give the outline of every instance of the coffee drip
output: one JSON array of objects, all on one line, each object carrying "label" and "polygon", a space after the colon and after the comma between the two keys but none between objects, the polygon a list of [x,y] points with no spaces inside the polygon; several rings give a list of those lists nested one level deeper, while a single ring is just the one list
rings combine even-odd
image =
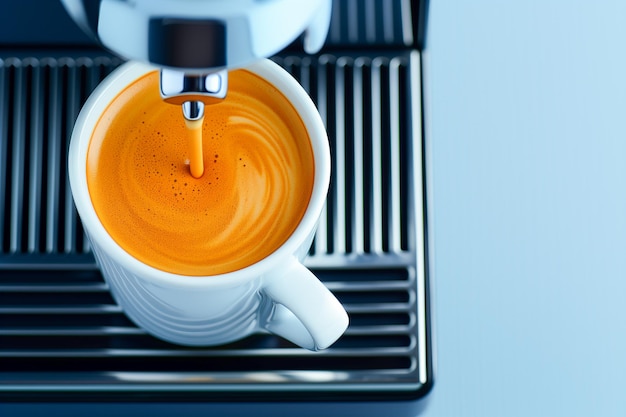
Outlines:
[{"label": "coffee drip", "polygon": [[303,48],[308,53],[317,53],[324,44],[330,23],[332,0],[270,0],[264,1],[238,0],[221,1],[207,0],[136,0],[132,1],[106,0],[61,0],[67,11],[81,28],[110,50],[123,58],[143,61],[160,67],[160,92],[164,101],[181,106],[185,121],[201,120],[205,105],[218,103],[227,95],[227,69],[243,67],[259,59],[268,57],[282,50],[303,34]]},{"label": "coffee drip", "polygon": [[206,74],[189,74],[179,71],[167,69],[161,69],[160,74],[160,93],[163,100],[168,103],[182,106],[182,111],[190,138],[189,150],[190,154],[190,173],[195,178],[201,177],[204,171],[202,159],[202,123],[204,119],[205,105],[211,105],[221,102],[226,96],[228,71],[224,70]]},{"label": "coffee drip", "polygon": [[[192,119],[185,117],[185,123],[189,136],[189,166],[191,175],[196,179],[201,177],[204,173],[203,150],[202,140],[203,138],[202,126],[204,119],[203,110],[202,113],[194,113],[194,118]],[[193,106],[195,102],[187,102],[191,106]]]}]

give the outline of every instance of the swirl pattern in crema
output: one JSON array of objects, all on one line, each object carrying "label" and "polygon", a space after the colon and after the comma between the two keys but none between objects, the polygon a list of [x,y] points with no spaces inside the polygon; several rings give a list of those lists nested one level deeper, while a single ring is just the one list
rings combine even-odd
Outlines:
[{"label": "swirl pattern in crema", "polygon": [[91,139],[87,160],[87,179],[91,199],[97,214],[108,233],[132,256],[155,268],[181,275],[202,276],[221,274],[241,269],[266,257],[283,244],[293,232],[303,216],[312,193],[314,174],[314,159],[306,128],[291,103],[270,83],[247,70],[230,71],[228,96],[223,102],[206,107],[203,127],[204,175],[196,179],[189,172],[188,135],[180,106],[163,103],[160,97],[158,72],[149,73],[128,86],[111,102],[98,121]]}]

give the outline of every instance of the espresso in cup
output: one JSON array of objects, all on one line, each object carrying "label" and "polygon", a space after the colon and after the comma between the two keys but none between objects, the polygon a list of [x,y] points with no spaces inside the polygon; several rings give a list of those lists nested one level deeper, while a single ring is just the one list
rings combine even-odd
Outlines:
[{"label": "espresso in cup", "polygon": [[159,77],[156,71],[148,73],[123,89],[101,115],[92,134],[87,155],[87,180],[91,201],[104,228],[121,247],[138,260],[163,271],[181,275],[200,276],[223,274],[247,267],[270,255],[287,240],[300,222],[307,208],[313,186],[315,163],[308,133],[298,113],[284,95],[264,79],[246,70],[229,72],[229,94],[221,103],[206,106],[202,129],[204,173],[198,179],[191,175],[189,164],[190,136],[179,106],[164,103],[159,94]]}]

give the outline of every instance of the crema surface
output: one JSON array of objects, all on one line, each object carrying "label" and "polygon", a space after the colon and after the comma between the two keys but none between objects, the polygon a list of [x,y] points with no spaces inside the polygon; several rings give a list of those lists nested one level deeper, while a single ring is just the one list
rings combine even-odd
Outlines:
[{"label": "crema surface", "polygon": [[144,263],[165,271],[183,275],[200,276],[222,274],[246,267],[264,258],[283,244],[295,229],[306,210],[313,187],[314,165],[312,150],[305,127],[292,105],[276,88],[261,78],[245,70],[230,71],[228,96],[222,103],[206,106],[203,126],[204,174],[196,179],[189,172],[189,136],[180,106],[163,103],[159,95],[158,72],[147,74],[122,91],[103,113],[95,128],[88,151],[87,178],[90,195],[97,214],[109,234],[130,254]]}]

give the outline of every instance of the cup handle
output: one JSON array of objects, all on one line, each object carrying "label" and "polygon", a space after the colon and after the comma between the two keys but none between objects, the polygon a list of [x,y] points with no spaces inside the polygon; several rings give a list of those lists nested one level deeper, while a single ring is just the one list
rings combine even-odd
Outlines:
[{"label": "cup handle", "polygon": [[293,257],[278,274],[270,276],[265,282],[263,289],[266,295],[274,302],[274,306],[263,327],[269,331],[282,337],[304,348],[315,351],[327,348],[339,338],[347,328],[349,320],[346,311],[335,297],[318,279],[312,272]]}]

